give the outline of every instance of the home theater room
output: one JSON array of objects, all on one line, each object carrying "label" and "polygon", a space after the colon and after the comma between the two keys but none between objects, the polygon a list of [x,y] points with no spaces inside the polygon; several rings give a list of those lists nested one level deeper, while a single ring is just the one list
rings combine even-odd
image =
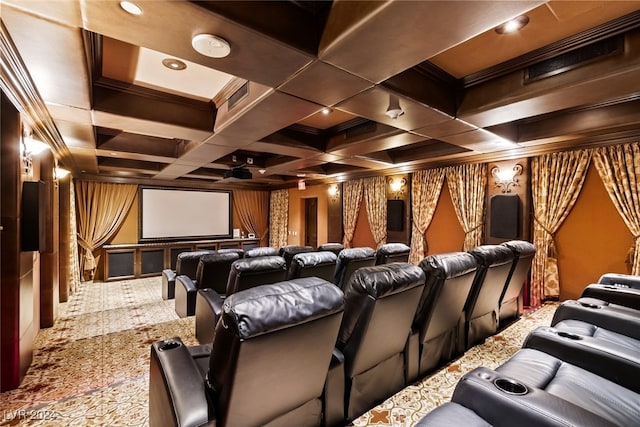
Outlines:
[{"label": "home theater room", "polygon": [[0,425],[79,426],[361,427],[366,426],[640,426],[640,140],[640,1],[574,0],[224,0],[0,0]]}]

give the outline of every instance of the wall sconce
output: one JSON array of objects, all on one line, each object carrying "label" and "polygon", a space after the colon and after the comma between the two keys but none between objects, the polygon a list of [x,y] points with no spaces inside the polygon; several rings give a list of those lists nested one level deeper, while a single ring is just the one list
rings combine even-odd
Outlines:
[{"label": "wall sconce", "polygon": [[59,167],[55,167],[54,170],[54,175],[55,179],[62,179],[69,175],[70,171],[66,169]]},{"label": "wall sconce", "polygon": [[512,169],[502,170],[496,165],[490,171],[495,180],[494,184],[496,188],[501,188],[502,193],[511,193],[511,187],[520,186],[518,176],[522,175],[523,167],[519,164],[515,164]]},{"label": "wall sconce", "polygon": [[298,190],[304,190],[306,189],[306,185],[304,180],[302,179],[300,180],[298,180]]},{"label": "wall sconce", "polygon": [[401,199],[404,195],[404,190],[407,182],[405,178],[391,178],[389,181],[390,188],[392,193],[393,194],[395,199]]},{"label": "wall sconce", "polygon": [[340,190],[338,184],[333,184],[329,186],[328,191],[329,197],[332,202],[336,202],[339,200],[340,194]]}]

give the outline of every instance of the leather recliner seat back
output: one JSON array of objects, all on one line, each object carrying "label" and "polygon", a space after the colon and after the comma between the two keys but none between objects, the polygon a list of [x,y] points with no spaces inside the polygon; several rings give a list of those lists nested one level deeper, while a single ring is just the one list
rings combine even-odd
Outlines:
[{"label": "leather recliner seat back", "polygon": [[221,318],[216,327],[206,382],[217,397],[216,413],[218,426],[261,426],[272,422],[276,425],[320,425],[322,414],[321,397],[343,312],[343,292],[328,281],[310,277],[253,288],[230,296],[225,301]]},{"label": "leather recliner seat back", "polygon": [[313,247],[309,246],[287,245],[280,248],[279,252],[279,256],[283,257],[286,263],[287,270],[290,266],[294,256],[299,253],[310,252],[314,251]]},{"label": "leather recliner seat back", "polygon": [[264,284],[269,284],[279,282],[285,280],[287,272],[284,258],[277,256],[262,257],[247,259],[239,259],[232,264],[226,288],[226,295],[230,295],[240,291]]},{"label": "leather recliner seat back", "polygon": [[344,248],[344,245],[341,243],[324,243],[326,244],[319,245],[317,249],[319,250],[317,251],[328,251],[333,252],[337,257]]},{"label": "leather recliner seat back", "polygon": [[466,252],[453,252],[428,256],[418,265],[425,273],[425,287],[416,312],[413,323],[413,329],[419,331],[419,341],[421,345],[420,358],[420,372],[425,373],[442,362],[450,360],[455,354],[464,350],[462,335],[464,331],[464,305],[469,295],[478,266],[474,257]]},{"label": "leather recliner seat back", "polygon": [[335,270],[333,283],[337,286],[345,290],[354,271],[362,267],[371,266],[375,266],[375,252],[372,248],[366,247],[360,247],[358,248],[350,248],[342,250],[338,256]]},{"label": "leather recliner seat back", "polygon": [[176,262],[176,275],[184,275],[188,276],[191,280],[197,280],[196,276],[198,264],[200,259],[203,255],[210,254],[213,252],[205,249],[201,251],[197,251],[183,252],[178,254]]},{"label": "leather recliner seat back", "polygon": [[499,319],[502,320],[518,316],[520,313],[520,307],[518,303],[518,299],[531,267],[532,261],[536,252],[536,247],[531,243],[526,241],[516,240],[502,243],[502,245],[512,250],[514,255],[514,259],[511,270],[500,300],[500,304]]},{"label": "leather recliner seat back", "polygon": [[202,256],[198,264],[196,275],[196,286],[200,289],[210,288],[222,295],[225,294],[229,275],[233,262],[239,259],[239,255],[234,252],[228,252],[226,253],[215,253]]},{"label": "leather recliner seat back", "polygon": [[424,272],[417,266],[405,263],[393,263],[379,266],[364,267],[357,270],[348,284],[345,294],[345,312],[338,339],[338,348],[344,353],[345,367],[347,404],[347,415],[349,419],[358,415],[399,390],[405,385],[403,352],[407,341],[416,307],[424,286]]},{"label": "leather recliner seat back", "polygon": [[272,247],[257,247],[259,248],[254,248],[249,250],[245,252],[245,258],[253,258],[267,256],[277,256],[278,254],[278,250]]},{"label": "leather recliner seat back", "polygon": [[410,247],[405,244],[401,243],[388,243],[383,245],[378,248],[376,252],[376,256],[375,265],[379,265],[384,264],[395,262],[408,262],[410,251]]},{"label": "leather recliner seat back", "polygon": [[302,277],[319,277],[328,281],[332,281],[337,258],[334,253],[327,251],[322,251],[318,252],[309,252],[296,254],[293,258],[288,271],[288,279],[292,279]]},{"label": "leather recliner seat back", "polygon": [[469,297],[465,305],[467,336],[466,346],[469,348],[497,331],[498,323],[499,304],[500,298],[505,287],[513,264],[514,254],[508,247],[499,245],[481,245],[469,251],[477,260],[479,267],[475,277]]},{"label": "leather recliner seat back", "polygon": [[240,259],[244,258],[245,256],[245,252],[243,249],[237,248],[222,248],[224,249],[219,249],[215,252],[220,253],[236,253]]}]

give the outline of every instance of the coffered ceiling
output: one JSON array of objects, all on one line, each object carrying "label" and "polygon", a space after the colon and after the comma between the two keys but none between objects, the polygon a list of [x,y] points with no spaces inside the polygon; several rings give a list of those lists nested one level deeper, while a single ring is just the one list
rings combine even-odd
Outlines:
[{"label": "coffered ceiling", "polygon": [[[138,17],[125,12],[115,0],[1,0],[1,20],[63,140],[63,150],[57,150],[58,160],[80,178],[177,186],[278,188],[293,185],[303,176],[308,181],[332,181],[467,162],[497,160],[577,147],[637,140],[640,129],[640,1],[285,1],[134,1],[143,11]],[[192,36],[203,33],[218,35],[229,42],[231,54],[223,58],[204,57],[192,48]],[[518,33],[498,34],[494,27],[523,13],[529,17],[529,23]],[[254,174],[251,180],[224,179],[225,171],[244,165]],[[404,113],[395,119],[384,114],[395,97]],[[163,59],[181,60],[187,68],[175,71],[162,65]]]}]

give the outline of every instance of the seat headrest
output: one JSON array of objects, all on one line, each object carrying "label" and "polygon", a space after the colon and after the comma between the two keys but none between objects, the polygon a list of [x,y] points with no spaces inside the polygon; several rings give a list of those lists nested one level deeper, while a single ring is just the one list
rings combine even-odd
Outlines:
[{"label": "seat headrest", "polygon": [[245,258],[252,258],[268,256],[277,256],[278,254],[278,250],[274,248],[270,247],[259,247],[248,250],[245,254]]},{"label": "seat headrest", "polygon": [[375,256],[375,252],[372,248],[368,247],[360,247],[354,248],[343,249],[338,256],[338,260],[349,260],[365,258],[373,257]]},{"label": "seat headrest", "polygon": [[476,259],[479,264],[485,266],[485,267],[499,265],[513,262],[514,254],[512,250],[505,246],[499,245],[482,245],[474,248],[469,251]]},{"label": "seat headrest", "polygon": [[308,322],[343,310],[344,300],[344,295],[340,289],[331,283],[316,277],[307,277],[251,288],[228,296],[224,303],[222,317],[223,327],[233,328],[241,339],[247,339],[295,325]]},{"label": "seat headrest", "polygon": [[233,263],[232,270],[239,273],[248,272],[255,272],[277,270],[279,269],[286,270],[286,264],[284,258],[277,256],[266,256],[264,257],[239,259]]},{"label": "seat headrest", "polygon": [[317,252],[308,252],[296,254],[293,258],[294,262],[298,264],[301,267],[308,267],[325,264],[336,264],[337,256],[333,252],[325,251],[319,251]]},{"label": "seat headrest", "polygon": [[179,261],[190,259],[190,260],[194,260],[198,259],[204,255],[213,253],[211,252],[213,251],[205,250],[202,250],[198,251],[192,251],[182,252],[178,254],[177,259]]},{"label": "seat headrest", "polygon": [[521,240],[513,240],[506,242],[502,243],[503,246],[507,247],[513,251],[515,255],[519,257],[528,255],[535,254],[537,248],[533,244],[527,241]]},{"label": "seat headrest", "polygon": [[340,243],[327,243],[320,245],[317,250],[326,251],[339,251],[343,249],[344,249],[344,245]]},{"label": "seat headrest", "polygon": [[209,264],[213,264],[226,261],[234,261],[240,258],[239,254],[235,252],[227,252],[223,253],[209,253],[201,257],[199,263],[205,265]]},{"label": "seat headrest", "polygon": [[403,243],[388,243],[383,245],[378,248],[377,252],[388,255],[395,254],[402,254],[410,252],[410,247]]},{"label": "seat headrest", "polygon": [[285,245],[280,248],[278,253],[280,256],[284,256],[285,252],[287,254],[296,254],[302,252],[308,252],[313,251],[313,247],[309,246],[291,245]]},{"label": "seat headrest", "polygon": [[359,268],[353,275],[346,289],[346,298],[349,298],[351,294],[364,294],[369,295],[375,299],[421,285],[425,283],[425,273],[420,267],[407,263],[399,262],[395,263]]},{"label": "seat headrest", "polygon": [[447,253],[431,255],[422,260],[419,266],[425,271],[426,275],[436,276],[446,279],[463,275],[476,270],[478,266],[476,259],[470,253],[464,252],[453,252]]},{"label": "seat headrest", "polygon": [[239,258],[243,258],[245,253],[246,252],[242,249],[236,248],[225,248],[217,250],[217,253],[237,253],[239,256]]}]

